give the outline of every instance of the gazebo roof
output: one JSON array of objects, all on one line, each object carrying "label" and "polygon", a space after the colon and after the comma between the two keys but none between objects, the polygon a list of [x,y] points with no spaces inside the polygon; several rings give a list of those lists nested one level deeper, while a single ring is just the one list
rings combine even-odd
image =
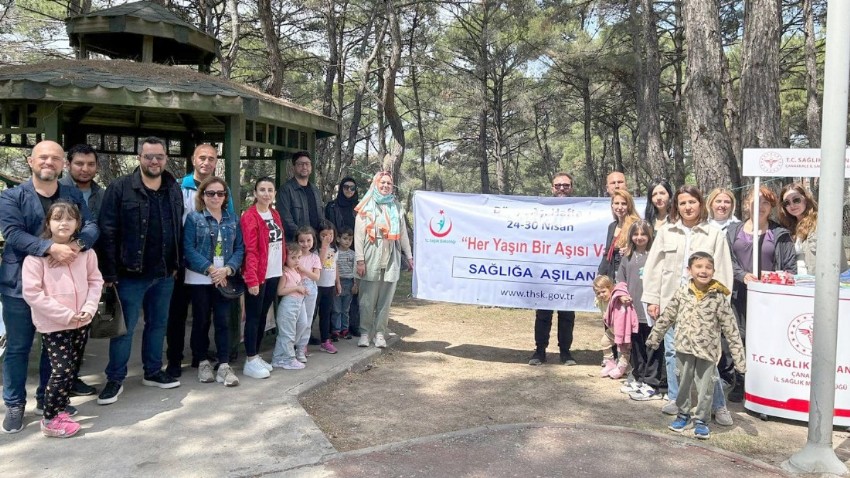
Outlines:
[{"label": "gazebo roof", "polygon": [[248,86],[185,68],[118,60],[53,60],[37,64],[0,67],[0,98],[11,99],[51,101],[100,105],[115,105],[153,108],[228,115],[239,114],[250,120],[265,121],[305,126],[316,130],[319,138],[336,134],[335,120],[288,101],[268,95]]},{"label": "gazebo roof", "polygon": [[[157,63],[188,64],[210,64],[214,58],[220,42],[215,38],[183,20],[166,8],[158,4],[145,1],[140,1],[117,6],[66,19],[66,28],[72,46],[79,47],[84,40],[86,49],[112,58],[139,59],[142,53],[142,36],[149,36],[154,38],[153,61]],[[138,37],[139,41],[133,41],[133,37]]]}]

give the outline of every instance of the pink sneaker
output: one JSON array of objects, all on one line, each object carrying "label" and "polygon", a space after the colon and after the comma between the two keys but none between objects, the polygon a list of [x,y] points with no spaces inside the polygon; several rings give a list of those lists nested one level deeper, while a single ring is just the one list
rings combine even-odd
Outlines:
[{"label": "pink sneaker", "polygon": [[41,430],[44,435],[48,437],[67,438],[76,434],[81,428],[80,424],[71,419],[67,413],[63,412],[50,420],[42,419],[41,422]]},{"label": "pink sneaker", "polygon": [[613,370],[617,368],[616,362],[612,359],[604,359],[603,366],[600,372],[600,377],[608,377],[608,374]]},{"label": "pink sneaker", "polygon": [[619,379],[623,377],[624,376],[627,369],[627,365],[623,364],[619,365],[609,372],[608,376],[613,379]]},{"label": "pink sneaker", "polygon": [[334,345],[333,345],[331,340],[327,340],[320,345],[321,350],[323,350],[328,353],[332,354],[336,354],[337,350]]}]

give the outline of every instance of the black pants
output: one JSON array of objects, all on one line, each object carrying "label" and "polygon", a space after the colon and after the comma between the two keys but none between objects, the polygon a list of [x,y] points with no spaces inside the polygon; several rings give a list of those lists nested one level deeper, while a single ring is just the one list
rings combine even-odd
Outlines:
[{"label": "black pants", "polygon": [[[573,333],[575,321],[575,311],[558,311],[558,329],[557,334],[558,342],[558,346],[562,355],[569,354],[573,338]],[[545,351],[549,344],[553,315],[553,310],[535,310],[535,343],[537,351]]]},{"label": "black pants", "polygon": [[267,314],[277,295],[277,289],[280,277],[266,279],[264,283],[260,285],[258,294],[255,296],[248,293],[245,294],[245,317],[244,340],[246,354],[250,357],[258,354],[265,330],[266,320]]},{"label": "black pants", "polygon": [[217,357],[218,363],[228,363],[230,349],[229,318],[232,299],[228,299],[221,295],[214,285],[189,285],[191,297],[193,321],[190,342],[193,355],[193,361],[202,361],[207,359],[207,352],[209,348],[209,332],[211,317],[214,329]]},{"label": "black pants", "polygon": [[645,344],[651,332],[652,328],[647,323],[640,323],[637,333],[631,333],[632,340],[630,361],[633,368],[633,375],[636,381],[641,382],[654,388],[666,388],[666,377],[665,379],[666,366],[663,343],[654,352],[650,353]]},{"label": "black pants", "polygon": [[44,402],[44,418],[49,420],[53,418],[66,408],[70,400],[70,392],[75,378],[78,372],[77,366],[89,329],[88,325],[81,328],[42,334],[43,347],[47,352],[51,367],[51,373],[46,388]]},{"label": "black pants", "polygon": [[[721,335],[721,341],[722,353],[718,364],[718,368],[721,379],[730,384],[735,384],[738,389],[743,390],[743,377],[735,371],[734,364],[725,335]],[[742,342],[745,344],[747,295],[747,290],[746,285],[736,282],[731,303],[737,322]]]},{"label": "black pants", "polygon": [[175,280],[174,289],[171,297],[166,335],[167,350],[166,354],[169,366],[179,367],[183,358],[183,351],[185,347],[186,324],[190,299],[190,294],[188,286],[184,282],[183,272],[179,272]]},{"label": "black pants", "polygon": [[359,333],[360,319],[359,294],[353,294],[349,310],[349,326],[348,330],[352,333]]},{"label": "black pants", "polygon": [[333,310],[334,297],[336,293],[336,289],[335,285],[330,287],[318,287],[317,306],[319,319],[320,339],[322,343],[330,339],[331,321]]},{"label": "black pants", "polygon": [[81,346],[75,365],[76,373],[75,371],[74,377],[75,381],[78,377],[79,371],[81,368],[85,351],[85,348],[87,344],[88,338],[88,332],[83,337]]}]

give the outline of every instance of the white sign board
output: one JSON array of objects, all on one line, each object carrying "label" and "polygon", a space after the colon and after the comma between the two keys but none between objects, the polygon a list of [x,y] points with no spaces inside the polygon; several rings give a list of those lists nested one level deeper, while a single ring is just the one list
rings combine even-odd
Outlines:
[{"label": "white sign board", "polygon": [[[609,198],[553,198],[445,193],[417,191],[414,196],[415,264],[413,282],[413,297],[430,300],[481,305],[536,309],[595,311],[592,283],[605,249],[607,227],[613,221]],[[636,201],[639,212],[645,207],[645,198]]]},{"label": "white sign board", "polygon": [[[747,367],[745,408],[759,413],[801,421],[808,421],[814,316],[814,288],[774,285],[750,282],[748,286],[746,342]],[[839,300],[838,343],[836,365],[835,413],[833,423],[840,426],[850,426],[850,344],[842,343],[850,340],[850,291],[842,289]]]},{"label": "white sign board", "polygon": [[[765,149],[743,149],[743,175],[747,177],[820,177],[821,149]],[[850,178],[850,151],[845,156],[845,178]]]}]

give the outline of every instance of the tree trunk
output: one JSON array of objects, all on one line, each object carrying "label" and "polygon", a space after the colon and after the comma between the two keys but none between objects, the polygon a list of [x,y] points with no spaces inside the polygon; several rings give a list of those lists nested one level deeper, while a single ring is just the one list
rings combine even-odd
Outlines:
[{"label": "tree trunk", "polygon": [[741,92],[741,144],[743,148],[776,148],[786,145],[780,130],[779,71],[780,31],[781,27],[781,0],[747,0],[745,4],[744,21],[744,31],[742,51]]},{"label": "tree trunk", "polygon": [[357,142],[362,116],[363,101],[369,81],[371,65],[375,60],[380,52],[386,30],[386,22],[375,28],[375,40],[372,51],[368,57],[364,57],[371,31],[373,27],[377,12],[375,8],[371,14],[368,25],[364,29],[365,35],[361,42],[359,55],[362,60],[358,74],[359,80],[352,105],[351,122],[349,126],[344,162],[346,166],[350,165],[353,160],[354,152]]},{"label": "tree trunk", "polygon": [[693,168],[698,186],[705,192],[717,187],[738,187],[740,183],[740,175],[736,160],[732,151],[723,117],[721,65],[721,44],[718,5],[715,0],[688,0],[683,3],[683,9],[686,34],[688,41],[688,60],[686,74],[685,93],[689,132],[693,157]]},{"label": "tree trunk", "polygon": [[[646,166],[651,176],[655,178],[668,177],[670,172],[670,163],[662,144],[659,108],[660,68],[659,47],[655,13],[652,0],[640,0],[642,15],[637,15],[637,0],[630,0],[630,7],[633,13],[633,21],[638,22],[634,29],[638,34],[634,36],[636,55],[638,78],[638,90],[636,95],[638,115],[638,163],[642,166]],[[619,134],[615,130],[615,137]]]},{"label": "tree trunk", "polygon": [[226,7],[230,22],[230,46],[226,52],[219,51],[219,59],[221,72],[221,76],[225,78],[230,79],[232,72],[233,66],[236,62],[239,48],[240,26],[240,20],[237,5],[237,0],[227,0]]},{"label": "tree trunk", "polygon": [[582,99],[583,111],[583,128],[585,165],[588,178],[587,178],[596,189],[596,195],[599,195],[604,188],[601,187],[600,179],[594,168],[594,163],[592,155],[592,145],[591,126],[592,114],[591,105],[590,82],[588,78],[583,78],[581,86],[579,89]]},{"label": "tree trunk", "polygon": [[393,0],[385,0],[386,13],[391,42],[389,60],[384,72],[384,84],[382,100],[384,107],[384,113],[395,143],[391,151],[391,163],[385,166],[390,166],[396,184],[398,184],[406,144],[404,126],[396,105],[396,96],[395,91],[397,75],[401,64],[401,55],[403,48],[403,40],[401,34],[399,17]]},{"label": "tree trunk", "polygon": [[410,64],[411,86],[413,91],[414,103],[414,111],[416,122],[417,131],[419,138],[419,148],[422,188],[422,190],[427,190],[426,153],[426,145],[422,114],[422,107],[419,94],[420,80],[418,76],[417,59],[414,50],[416,43],[416,34],[420,19],[420,6],[417,2],[415,13],[411,25],[409,46]]},{"label": "tree trunk", "polygon": [[481,28],[478,47],[479,62],[476,66],[476,76],[479,80],[480,106],[479,116],[478,147],[481,187],[481,193],[486,194],[491,194],[489,172],[488,149],[488,137],[487,133],[489,116],[488,85],[489,64],[490,60],[488,38],[489,9],[485,2],[482,9]]},{"label": "tree trunk", "polygon": [[684,142],[686,122],[684,114],[685,108],[683,107],[684,101],[683,87],[684,83],[684,75],[683,71],[685,59],[684,46],[684,30],[683,9],[681,0],[677,0],[675,4],[675,21],[673,38],[674,50],[674,59],[673,64],[675,79],[673,94],[673,110],[670,114],[668,130],[670,130],[673,168],[673,175],[670,182],[676,187],[684,185],[686,176]]},{"label": "tree trunk", "polygon": [[808,140],[810,148],[819,148],[821,137],[821,117],[820,96],[818,90],[817,50],[814,23],[813,0],[804,0],[803,5],[805,45],[806,74],[805,78],[807,97],[807,107],[806,111]]},{"label": "tree trunk", "polygon": [[263,33],[263,39],[267,49],[269,76],[265,89],[266,93],[278,98],[281,95],[283,87],[283,75],[284,71],[283,60],[279,45],[279,38],[278,33],[275,28],[273,12],[271,6],[271,0],[257,0],[258,13]]}]

